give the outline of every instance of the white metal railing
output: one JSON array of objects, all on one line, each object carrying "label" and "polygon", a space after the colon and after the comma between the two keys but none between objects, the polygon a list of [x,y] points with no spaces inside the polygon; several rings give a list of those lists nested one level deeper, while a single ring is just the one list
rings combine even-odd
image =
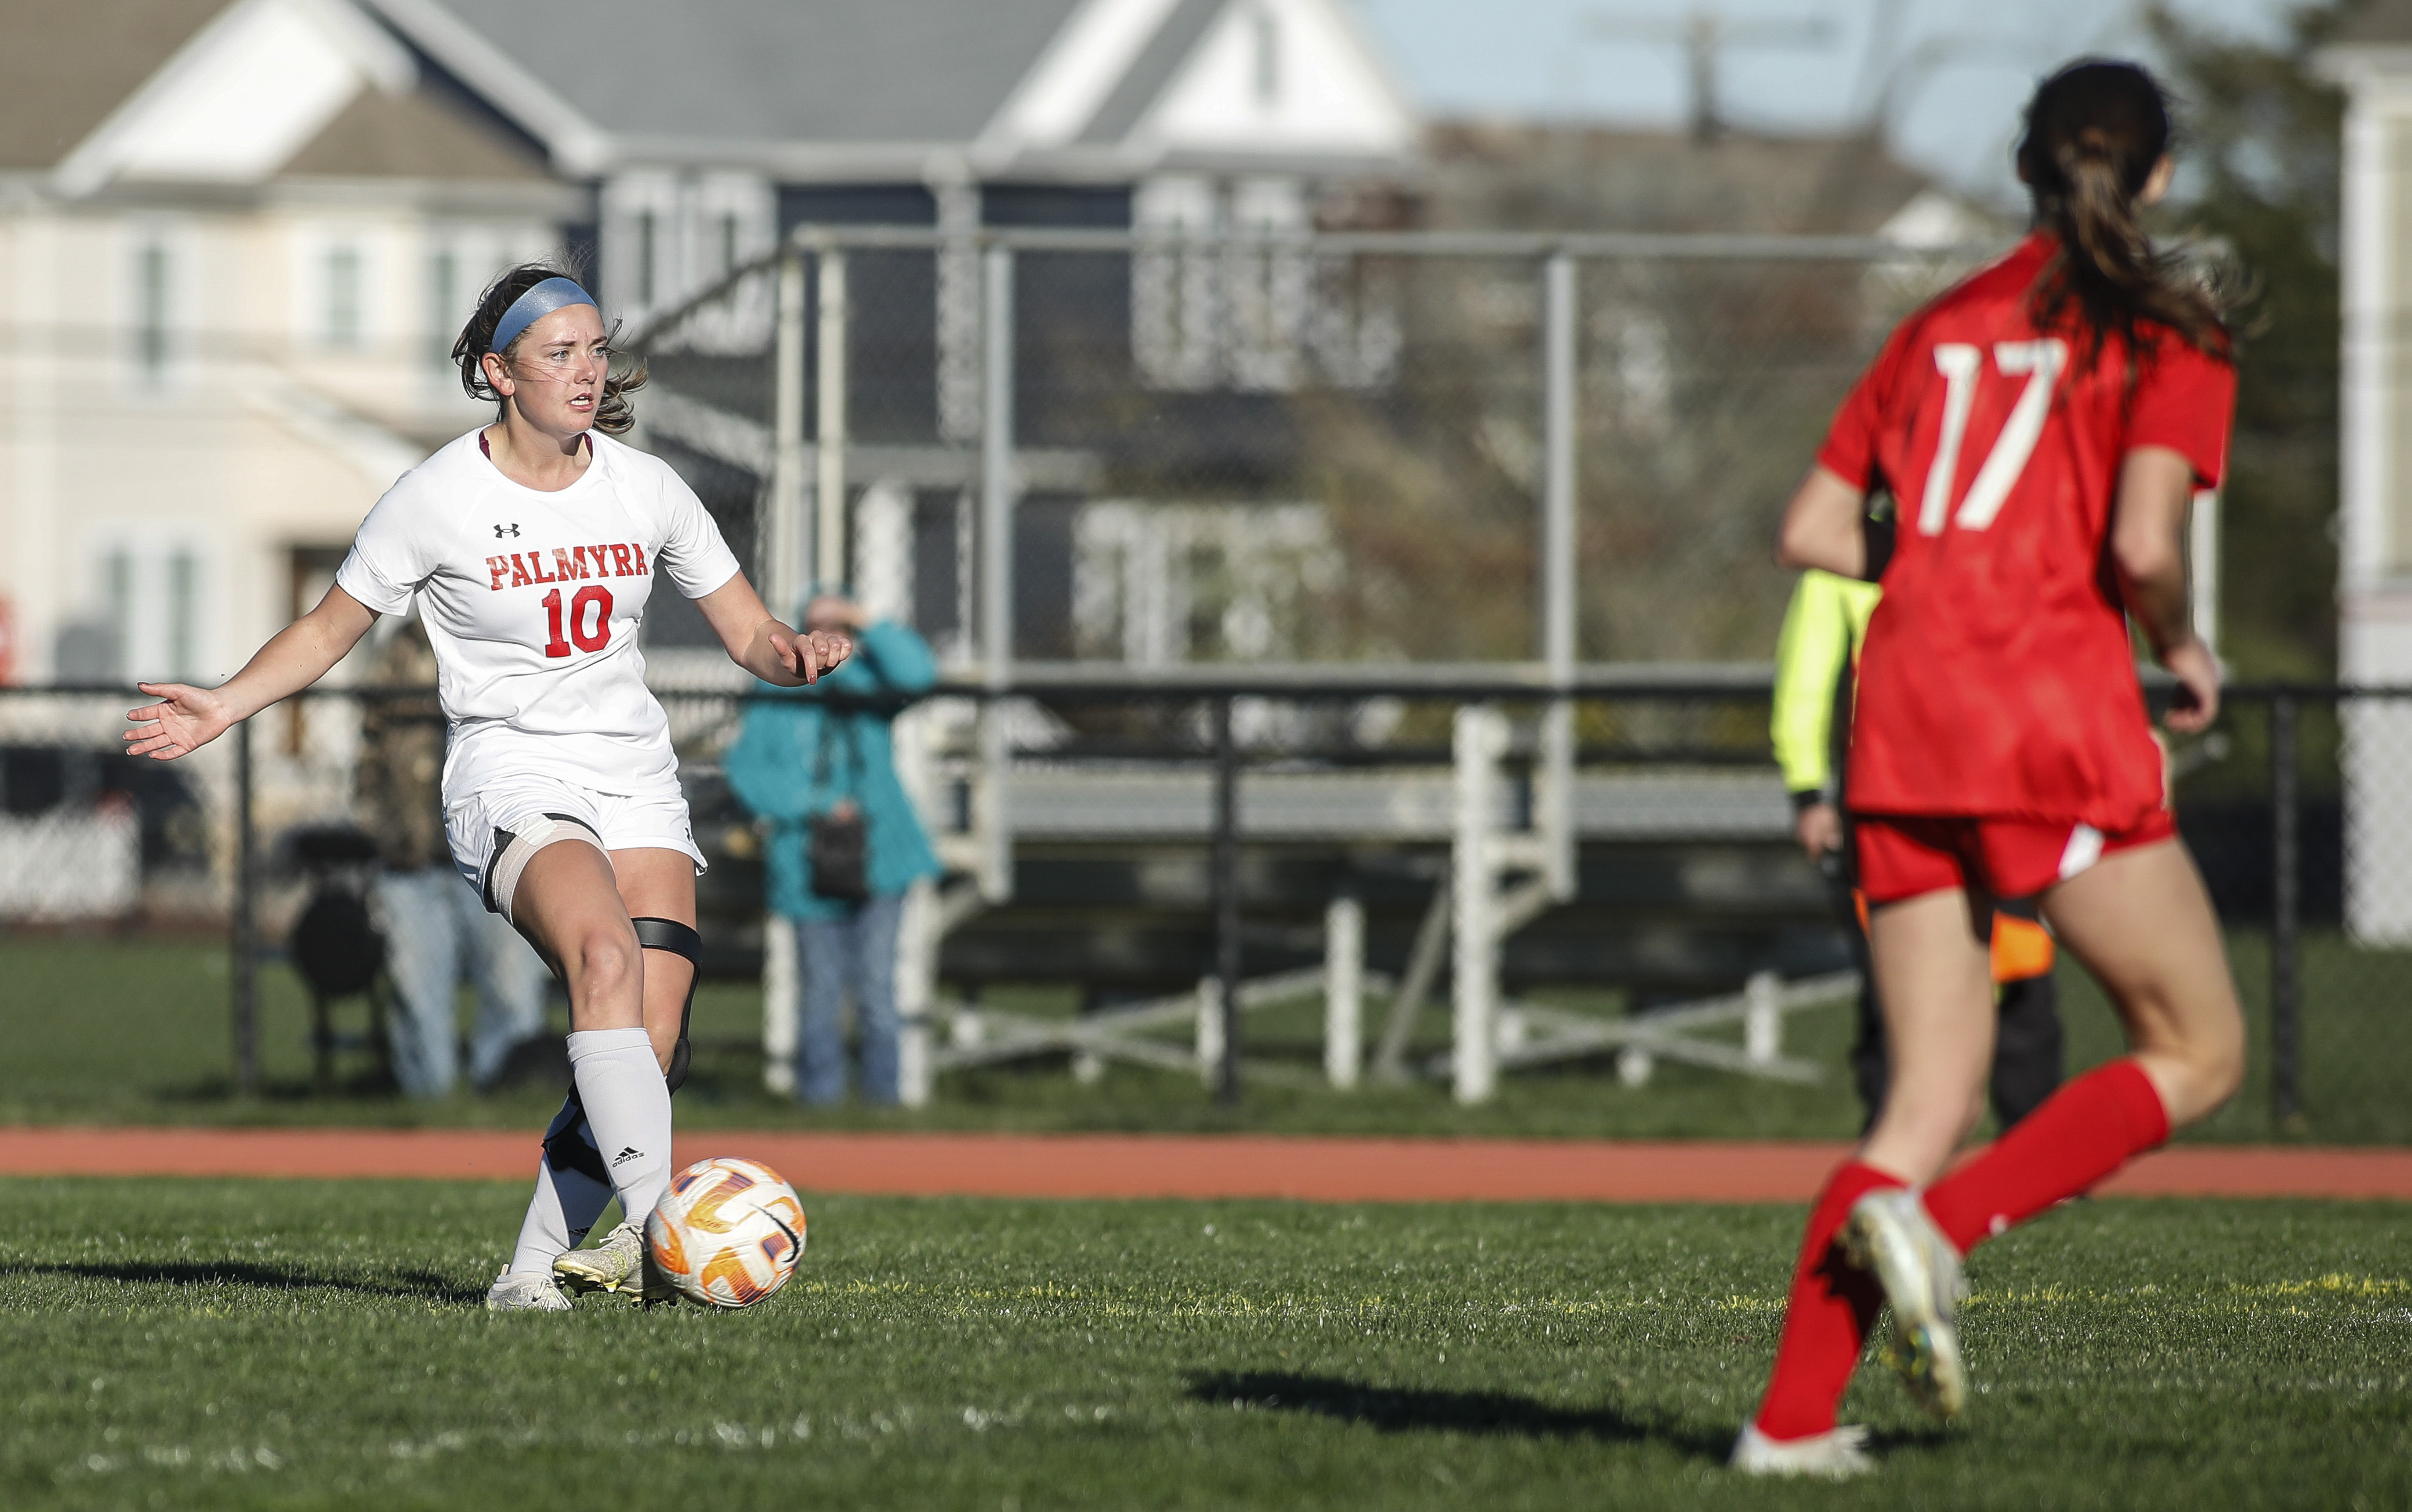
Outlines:
[{"label": "white metal railing", "polygon": [[[1575,846],[1581,833],[1618,832],[1619,810],[1637,834],[1782,835],[1789,812],[1779,785],[1764,776],[1699,773],[1692,804],[1670,803],[1682,778],[1579,773],[1571,751],[1572,722],[1552,702],[1538,718],[1531,827],[1516,828],[1501,768],[1513,741],[1507,713],[1488,702],[1462,704],[1455,716],[1452,771],[1262,772],[1249,776],[1228,815],[1211,811],[1203,772],[1139,766],[1096,773],[1010,755],[1002,740],[1001,700],[991,700],[976,718],[969,824],[958,829],[934,810],[942,750],[927,709],[900,718],[895,749],[907,789],[920,803],[955,877],[946,890],[925,884],[909,902],[899,940],[902,1095],[909,1106],[931,1100],[940,1073],[1041,1056],[1068,1055],[1082,1080],[1115,1060],[1213,1077],[1221,1074],[1237,1016],[1319,992],[1324,996],[1323,1080],[1345,1090],[1360,1079],[1365,993],[1390,999],[1376,1075],[1447,1075],[1460,1102],[1491,1100],[1503,1072],[1614,1050],[1628,1080],[1645,1079],[1655,1058],[1784,1079],[1814,1079],[1816,1067],[1780,1055],[1781,1017],[1856,991],[1850,974],[1789,985],[1757,977],[1743,993],[1618,1020],[1506,998],[1499,990],[1500,947],[1511,934],[1575,893]],[[937,960],[947,932],[985,907],[1010,898],[1010,873],[994,870],[1017,836],[1106,838],[1205,834],[1219,823],[1253,837],[1307,834],[1448,843],[1449,865],[1402,980],[1365,970],[1362,905],[1339,898],[1328,906],[1321,965],[1233,984],[1210,976],[1193,991],[1065,1020],[937,999]],[[768,1085],[791,1091],[797,999],[792,935],[774,918],[766,933],[764,1047]],[[1445,962],[1451,972],[1451,1050],[1411,1068],[1405,1055],[1418,1016]],[[1741,1046],[1698,1037],[1697,1031],[1739,1021],[1747,1029]],[[1064,812],[1043,795],[1064,784]],[[1250,1075],[1287,1073],[1251,1062]],[[1167,1036],[1187,1027],[1186,1044]]]}]

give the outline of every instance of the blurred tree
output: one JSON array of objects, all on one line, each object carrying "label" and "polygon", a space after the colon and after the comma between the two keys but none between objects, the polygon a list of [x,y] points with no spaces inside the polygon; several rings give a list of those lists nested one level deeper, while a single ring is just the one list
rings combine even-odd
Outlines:
[{"label": "blurred tree", "polygon": [[2238,676],[2330,678],[2336,666],[2339,327],[2339,168],[2343,95],[2313,75],[2309,58],[2361,0],[2302,7],[2288,13],[2287,37],[2275,44],[2243,40],[2198,27],[2155,0],[2145,18],[2182,105],[2184,176],[2166,218],[2169,228],[2225,241],[2253,278],[2253,296],[2236,316],[2241,341],[2240,387],[2230,479],[2225,500],[2222,582],[2224,654]]}]

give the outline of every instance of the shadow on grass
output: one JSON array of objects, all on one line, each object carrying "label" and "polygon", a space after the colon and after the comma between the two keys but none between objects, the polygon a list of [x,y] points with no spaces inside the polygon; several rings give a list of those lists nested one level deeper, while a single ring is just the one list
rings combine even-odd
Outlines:
[{"label": "shadow on grass", "polygon": [[347,1280],[302,1270],[238,1261],[214,1262],[0,1264],[0,1278],[55,1276],[127,1284],[184,1286],[228,1284],[271,1291],[337,1291],[366,1296],[403,1298],[459,1305],[482,1304],[487,1294],[483,1288],[463,1288],[433,1271],[415,1270],[380,1280]]},{"label": "shadow on grass", "polygon": [[1639,1416],[1612,1406],[1576,1408],[1555,1406],[1511,1393],[1385,1387],[1339,1378],[1283,1373],[1217,1373],[1192,1377],[1187,1393],[1191,1400],[1209,1404],[1310,1414],[1393,1432],[1433,1431],[1625,1444],[1660,1443],[1689,1457],[1723,1462],[1731,1447],[1731,1431],[1692,1429],[1667,1417]]}]

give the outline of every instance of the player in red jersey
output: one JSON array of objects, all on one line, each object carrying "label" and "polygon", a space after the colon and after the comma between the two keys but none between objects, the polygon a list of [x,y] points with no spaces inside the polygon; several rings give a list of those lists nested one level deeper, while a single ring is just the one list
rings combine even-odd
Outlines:
[{"label": "player in red jersey", "polygon": [[[2032,236],[1901,325],[1839,414],[1816,468],[1788,506],[1779,553],[1786,565],[1864,576],[1863,498],[1882,484],[1902,503],[1895,545],[1865,644],[1846,783],[1895,1076],[1875,1125],[1817,1198],[1804,1239],[1771,1384],[1732,1460],[1751,1473],[1845,1475],[1870,1468],[1859,1430],[1835,1427],[1836,1409],[1881,1303],[1893,1309],[1897,1362],[1923,1404],[1948,1417],[1965,1402],[1955,1320],[1962,1257],[1978,1243],[2091,1186],[2231,1096],[2243,1074],[2243,1028],[2220,934],[2200,879],[2175,831],[2127,634],[2131,617],[2180,686],[2171,729],[2200,731],[2218,712],[2218,668],[2191,629],[2183,540],[2192,494],[2221,480],[2235,377],[2217,302],[2155,256],[2136,217],[2170,182],[2169,111],[2155,80],[2134,66],[2087,60],[2046,81],[2031,102],[2017,163],[2036,204]],[[1987,955],[1968,915],[1970,895],[2038,900],[2060,942],[2101,980],[2125,1024],[2131,1053],[2077,1079],[1973,1160],[1941,1175],[1980,1114],[1993,1020]]]}]

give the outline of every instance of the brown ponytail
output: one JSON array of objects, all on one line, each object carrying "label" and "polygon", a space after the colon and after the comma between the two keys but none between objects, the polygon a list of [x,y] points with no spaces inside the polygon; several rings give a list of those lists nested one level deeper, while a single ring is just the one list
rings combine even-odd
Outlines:
[{"label": "brown ponytail", "polygon": [[[473,399],[502,404],[502,398],[486,380],[481,360],[492,348],[492,339],[513,302],[528,289],[549,278],[577,276],[548,263],[531,262],[508,269],[485,290],[477,308],[450,351],[460,369],[463,389]],[[648,373],[641,362],[634,370],[606,376],[593,423],[594,429],[616,437],[634,427],[635,415],[626,395],[644,386]],[[500,355],[507,365],[527,335],[522,330]],[[613,321],[607,339],[615,341],[621,326]]]},{"label": "brown ponytail", "polygon": [[2055,232],[2062,245],[2033,290],[2035,317],[2039,329],[2081,328],[2093,350],[2114,334],[2133,347],[2142,323],[2164,325],[2204,352],[2228,358],[2232,346],[2220,295],[2153,247],[2139,220],[2137,199],[2170,147],[2171,129],[2166,95],[2148,71],[2130,64],[2086,59],[2065,68],[2041,84],[2029,107],[2016,163],[2031,191],[2037,225]]}]

